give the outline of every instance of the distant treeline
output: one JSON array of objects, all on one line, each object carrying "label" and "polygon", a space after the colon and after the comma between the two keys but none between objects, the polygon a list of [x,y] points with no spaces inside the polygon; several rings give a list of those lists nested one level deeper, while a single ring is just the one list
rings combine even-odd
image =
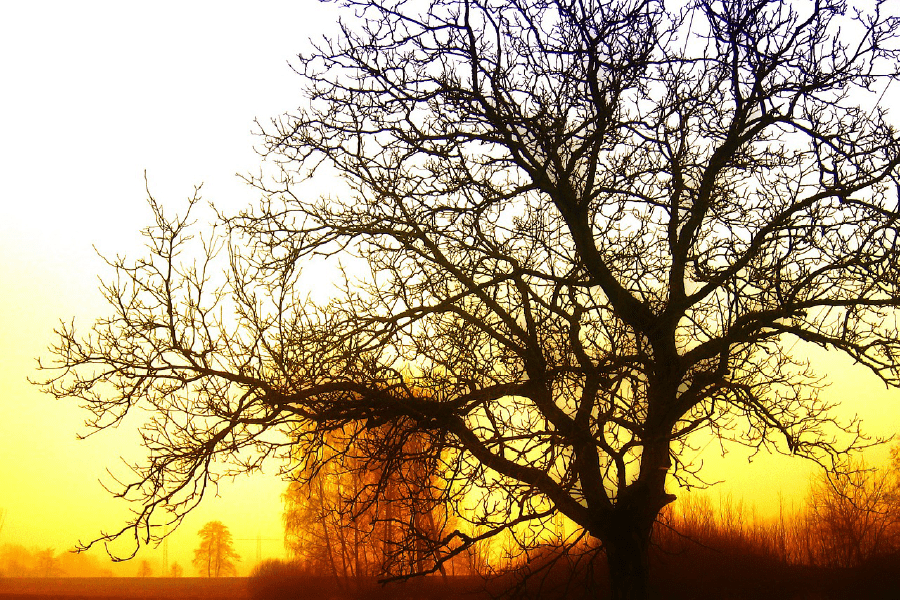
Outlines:
[{"label": "distant treeline", "polygon": [[88,554],[76,554],[64,551],[58,552],[52,548],[39,549],[27,548],[23,545],[6,543],[0,546],[0,577],[110,577],[121,573],[115,572],[106,564],[96,557]]}]

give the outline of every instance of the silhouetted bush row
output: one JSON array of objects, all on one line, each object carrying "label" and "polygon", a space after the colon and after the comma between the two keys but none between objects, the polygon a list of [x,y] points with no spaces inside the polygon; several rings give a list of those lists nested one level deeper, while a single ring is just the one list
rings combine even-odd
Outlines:
[{"label": "silhouetted bush row", "polygon": [[469,598],[473,600],[488,600],[483,579],[479,577],[432,576],[415,578],[401,582],[393,582],[382,586],[375,577],[340,577],[313,575],[298,564],[276,560],[267,560],[254,569],[250,579],[250,596],[257,600],[341,600],[350,598],[357,600],[452,600]]}]

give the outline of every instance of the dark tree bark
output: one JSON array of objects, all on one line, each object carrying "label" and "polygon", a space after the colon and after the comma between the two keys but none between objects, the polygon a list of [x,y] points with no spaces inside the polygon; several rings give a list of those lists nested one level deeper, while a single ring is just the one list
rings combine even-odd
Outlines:
[{"label": "dark tree bark", "polygon": [[[647,598],[649,532],[660,509],[673,499],[665,484],[694,479],[690,439],[707,434],[760,449],[797,454],[835,468],[849,452],[870,443],[855,422],[837,423],[803,349],[811,344],[848,355],[893,387],[900,383],[896,310],[900,303],[900,263],[897,259],[900,141],[879,99],[898,76],[898,20],[885,1],[853,13],[840,0],[694,0],[680,13],[655,0],[435,0],[413,5],[391,0],[346,0],[350,21],[294,64],[309,92],[300,109],[263,127],[264,154],[279,175],[249,181],[264,193],[260,208],[222,218],[220,230],[191,240],[188,216],[168,219],[155,201],[147,258],[109,261],[115,272],[104,288],[114,310],[85,338],[63,325],[45,388],[56,396],[78,398],[96,414],[95,427],[106,428],[140,405],[155,416],[142,431],[150,456],[120,493],[141,505],[133,521],[105,541],[131,532],[139,542],[154,538],[151,522],[163,508],[177,522],[229,460],[233,471],[251,470],[278,453],[305,458],[304,472],[316,473],[328,435],[357,427],[389,432],[372,440],[352,439],[329,456],[364,455],[377,473],[398,473],[406,462],[428,460],[443,479],[431,496],[451,508],[476,497],[478,537],[462,532],[430,540],[410,524],[399,538],[429,573],[482,539],[514,527],[542,529],[554,514],[563,514],[604,545],[617,598]],[[348,264],[346,281],[321,306],[304,299],[302,270],[317,259]],[[306,176],[341,176],[332,196],[314,197],[304,185]],[[413,434],[426,442],[414,453],[403,445]]]}]

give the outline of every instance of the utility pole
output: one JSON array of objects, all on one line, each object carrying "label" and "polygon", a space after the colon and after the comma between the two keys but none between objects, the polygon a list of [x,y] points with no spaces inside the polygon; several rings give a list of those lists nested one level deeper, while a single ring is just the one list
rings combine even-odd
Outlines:
[{"label": "utility pole", "polygon": [[163,541],[163,577],[168,576],[169,570],[169,547],[168,549],[169,542],[169,538],[165,537]]},{"label": "utility pole", "polygon": [[262,560],[262,550],[263,542],[283,542],[283,539],[279,538],[263,538],[260,530],[258,530],[256,538],[234,538],[234,541],[256,541],[256,553],[255,551],[256,564],[259,564]]}]

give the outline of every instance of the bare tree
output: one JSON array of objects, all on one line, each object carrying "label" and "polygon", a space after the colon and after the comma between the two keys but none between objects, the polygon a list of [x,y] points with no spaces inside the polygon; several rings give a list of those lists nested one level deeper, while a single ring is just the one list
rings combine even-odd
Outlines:
[{"label": "bare tree", "polygon": [[875,558],[897,552],[900,547],[900,502],[897,473],[892,470],[867,469],[861,462],[854,469],[844,473],[820,475],[812,484],[804,517],[805,524],[809,529],[808,562],[826,566],[851,567],[862,565]]},{"label": "bare tree", "polygon": [[[673,499],[665,480],[694,478],[691,437],[705,432],[758,449],[798,454],[835,469],[847,452],[869,443],[856,422],[836,423],[804,350],[812,345],[848,355],[891,386],[898,386],[896,309],[900,302],[897,189],[900,142],[880,98],[898,75],[898,19],[881,0],[855,12],[842,0],[693,0],[683,9],[667,9],[660,0],[427,0],[416,5],[392,0],[346,0],[354,19],[297,61],[296,69],[309,85],[304,107],[264,128],[265,154],[281,175],[249,180],[265,193],[260,209],[224,219],[225,226],[192,240],[189,216],[169,218],[152,198],[156,224],[146,230],[150,255],[134,262],[116,258],[104,290],[114,310],[85,337],[62,325],[46,389],[58,397],[77,397],[96,414],[95,428],[110,427],[139,405],[154,413],[142,431],[149,456],[119,493],[141,505],[133,521],[103,541],[131,532],[141,544],[155,537],[154,514],[177,522],[218,476],[253,470],[272,455],[322,457],[328,434],[354,422],[371,429],[392,424],[371,459],[401,464],[409,455],[402,442],[414,433],[450,483],[440,492],[450,508],[475,504],[471,518],[487,536],[528,526],[539,529],[560,512],[600,542],[609,563],[614,598],[646,598],[650,533],[658,512]],[[350,271],[330,302],[308,302],[297,282],[307,261],[324,257],[368,268]],[[301,180],[320,171],[341,176],[349,191],[337,197],[307,196]],[[428,543],[442,546],[421,567],[426,572],[480,540],[460,532]],[[217,257],[229,260],[225,276],[214,268]]]},{"label": "bare tree", "polygon": [[177,561],[171,564],[169,571],[168,576],[174,578],[179,578],[183,576],[183,569]]},{"label": "bare tree", "polygon": [[150,561],[146,559],[142,559],[139,565],[137,573],[137,577],[142,578],[153,577],[153,570]]},{"label": "bare tree", "polygon": [[200,544],[194,552],[194,558],[191,562],[202,576],[210,577],[237,576],[237,571],[235,562],[240,560],[239,555],[234,551],[232,536],[227,527],[219,521],[210,521],[204,525],[198,533],[200,537]]},{"label": "bare tree", "polygon": [[60,559],[53,548],[46,548],[35,553],[36,565],[36,571],[40,577],[57,577],[62,575],[60,564]]},{"label": "bare tree", "polygon": [[[353,509],[365,484],[362,479],[369,475],[345,455],[333,459],[330,455],[302,461],[315,466],[316,474],[306,473],[301,466],[283,497],[286,506],[283,518],[285,529],[285,544],[292,557],[307,571],[315,574],[342,578],[370,576],[367,548],[360,548],[360,529],[372,526],[371,510]],[[329,452],[340,439],[333,432],[322,452]]]},{"label": "bare tree", "polygon": [[[453,530],[449,523],[450,517],[442,503],[442,487],[447,484],[433,471],[435,464],[430,455],[422,454],[417,460],[414,455],[422,450],[422,444],[416,436],[408,437],[403,446],[403,460],[395,464],[380,458],[380,445],[390,428],[385,426],[368,430],[357,427],[329,433],[326,452],[335,452],[331,448],[341,448],[340,456],[316,457],[313,461],[306,455],[284,495],[285,507],[284,519],[287,549],[307,571],[337,577],[401,576],[421,572],[426,562],[439,565],[443,573],[443,563],[438,555],[443,549],[433,540],[440,540]],[[305,468],[315,469],[315,473],[305,472]]]}]

